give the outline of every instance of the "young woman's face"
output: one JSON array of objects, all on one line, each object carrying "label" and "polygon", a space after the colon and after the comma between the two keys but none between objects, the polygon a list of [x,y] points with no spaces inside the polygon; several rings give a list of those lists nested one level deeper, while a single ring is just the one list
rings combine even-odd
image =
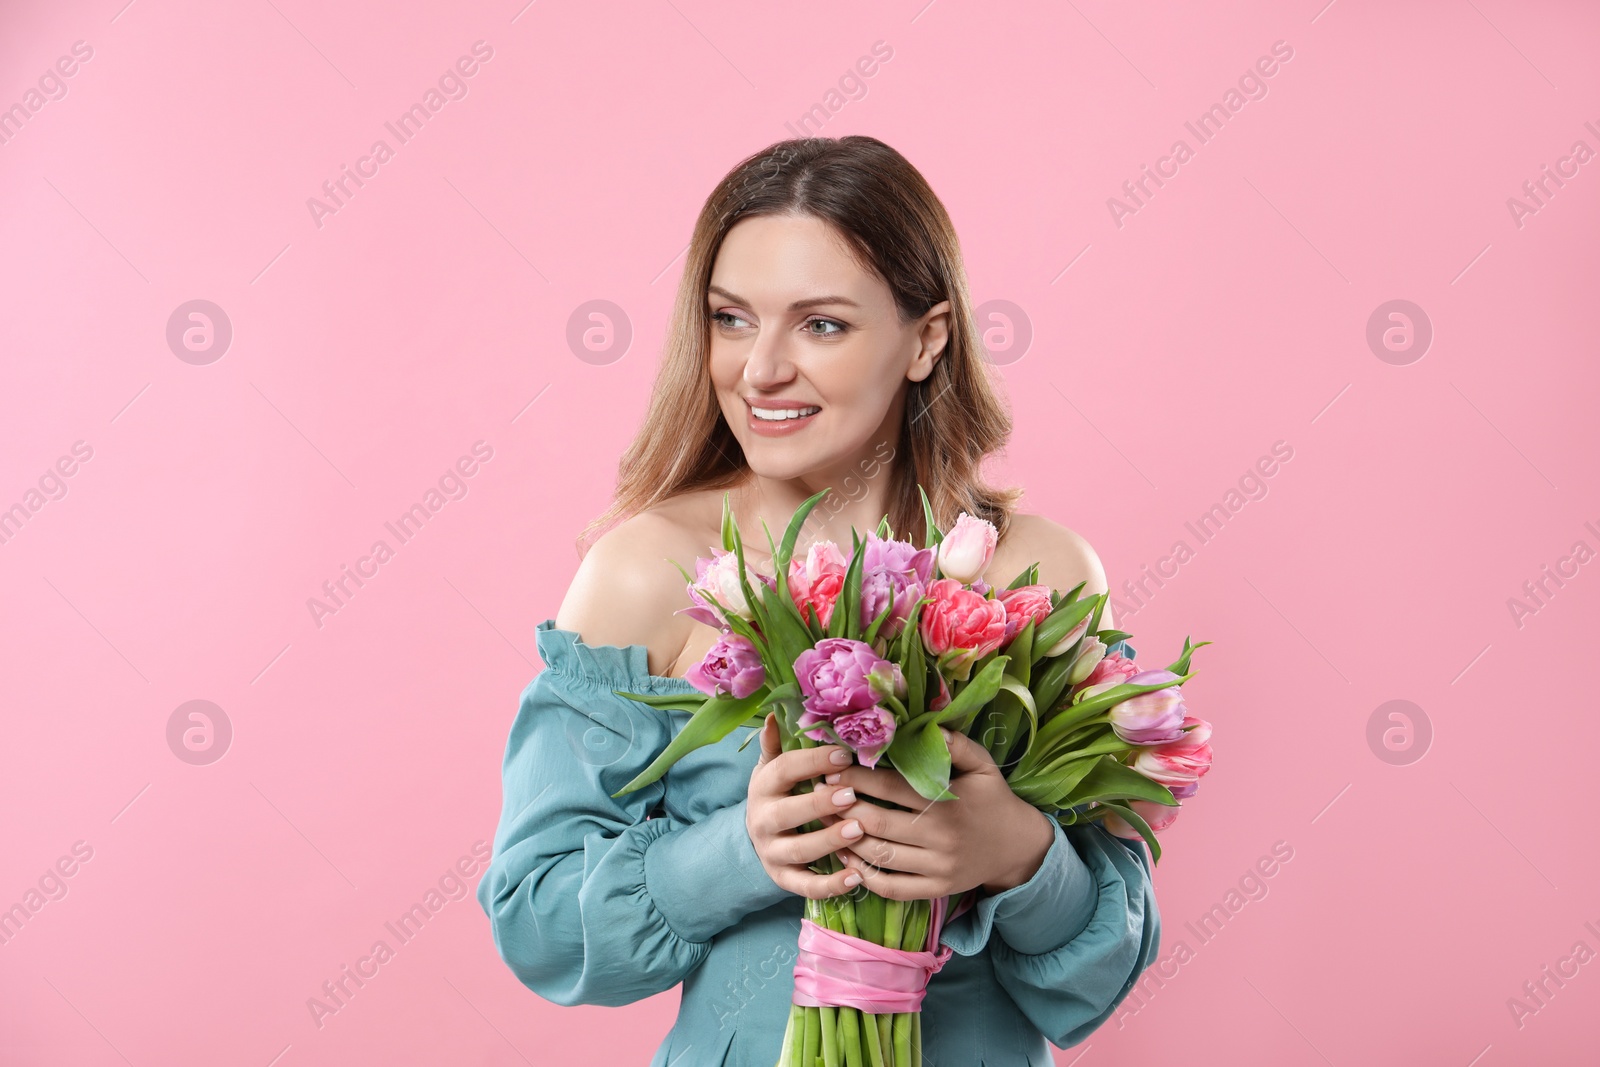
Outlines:
[{"label": "young woman's face", "polygon": [[907,382],[925,379],[948,341],[948,300],[909,323],[901,323],[890,290],[881,278],[859,266],[833,228],[816,217],[762,216],[738,221],[726,236],[715,261],[706,299],[710,323],[710,372],[723,414],[756,474],[779,480],[825,474],[850,466],[882,440],[897,444]]}]

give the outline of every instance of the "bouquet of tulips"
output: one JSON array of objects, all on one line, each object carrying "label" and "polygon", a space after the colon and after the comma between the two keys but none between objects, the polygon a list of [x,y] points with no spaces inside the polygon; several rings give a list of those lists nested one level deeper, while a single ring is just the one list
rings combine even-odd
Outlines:
[{"label": "bouquet of tulips", "polygon": [[[895,538],[886,518],[864,541],[853,531],[849,558],[831,541],[816,542],[797,559],[794,542],[824,491],[797,508],[779,545],[770,544],[775,576],[750,569],[725,495],[721,548],[688,575],[689,615],[722,631],[716,645],[685,677],[706,696],[619,694],[652,706],[690,712],[690,720],[653,762],[615,795],[655,782],[682,755],[776,712],[784,749],[841,743],[865,766],[891,765],[927,800],[952,799],[950,750],[939,729],[961,730],[985,746],[1017,795],[1066,826],[1100,819],[1111,834],[1144,841],[1159,862],[1158,832],[1170,825],[1211,764],[1210,724],[1187,714],[1179,686],[1189,679],[1190,641],[1169,669],[1143,671],[1107,647],[1132,635],[1098,627],[1107,594],[1082,596],[1083,583],[1064,593],[1037,583],[1037,562],[998,592],[981,579],[998,542],[994,525],[962,513],[948,535],[939,530],[922,492],[928,542],[921,548]],[[793,1005],[778,1067],[921,1067],[920,1006],[925,985],[952,950],[937,951],[940,923],[973,902],[970,890],[951,913],[952,899],[892,901],[859,886],[847,896],[805,902]],[[812,865],[821,874],[841,869],[832,854]]]}]

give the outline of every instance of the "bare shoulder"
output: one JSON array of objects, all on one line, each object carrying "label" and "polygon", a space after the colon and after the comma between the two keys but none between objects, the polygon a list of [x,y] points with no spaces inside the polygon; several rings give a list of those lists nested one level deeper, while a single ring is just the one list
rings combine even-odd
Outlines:
[{"label": "bare shoulder", "polygon": [[705,503],[698,494],[689,494],[657,506],[623,521],[596,540],[582,559],[554,620],[558,628],[573,631],[589,646],[642,644],[648,651],[648,668],[651,674],[665,674],[680,655],[695,623],[676,611],[688,605],[684,580],[673,561],[693,575],[697,556],[708,555],[717,531],[707,531],[703,517]]},{"label": "bare shoulder", "polygon": [[1035,562],[1039,563],[1039,582],[1061,591],[1069,590],[1081,582],[1085,583],[1084,594],[1091,595],[1101,593],[1108,588],[1103,566],[1089,542],[1076,532],[1041,515],[1015,512],[1004,541],[997,549],[995,562],[1004,564],[1003,569],[992,570],[998,582],[1006,583],[1024,568]]}]

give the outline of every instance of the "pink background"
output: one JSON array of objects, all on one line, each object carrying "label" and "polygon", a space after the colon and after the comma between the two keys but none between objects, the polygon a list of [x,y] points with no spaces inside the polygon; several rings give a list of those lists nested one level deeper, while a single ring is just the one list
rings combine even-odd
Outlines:
[{"label": "pink background", "polygon": [[[676,991],[624,1009],[555,1008],[521,987],[497,957],[473,898],[451,899],[339,1013],[315,1024],[306,1003],[446,873],[496,828],[502,748],[521,688],[538,668],[532,628],[555,612],[577,560],[571,539],[607,502],[616,460],[640,418],[695,212],[720,175],[818,103],[840,106],[814,133],[879,135],[922,169],[956,220],[976,299],[1019,307],[1032,341],[988,318],[1018,430],[998,474],[1095,545],[1118,589],[1186,540],[1193,553],[1130,615],[1142,658],[1167,663],[1188,633],[1205,640],[1190,700],[1217,728],[1218,766],[1172,832],[1157,877],[1164,975],[1061,1063],[1589,1064],[1600,991],[1600,868],[1592,849],[1592,696],[1577,690],[1600,631],[1600,520],[1594,331],[1600,161],[1589,161],[1520,226],[1506,202],[1581,141],[1600,151],[1599,15],[1582,3],[1246,3],[1203,13],[1188,5],[738,5],[690,0],[597,7],[516,1],[432,5],[12,1],[0,29],[0,108],[19,102],[80,39],[94,52],[0,147],[0,506],[29,512],[0,548],[6,635],[0,908],[23,901],[63,856],[73,875],[0,949],[0,1058],[9,1064],[645,1063],[676,1012]],[[493,451],[453,499],[320,627],[306,602],[357,560],[479,440]],[[195,766],[168,747],[168,720],[191,699],[218,705],[233,729],[223,759]],[[196,298],[221,306],[234,334],[220,360],[182,361],[165,337],[174,310]],[[384,130],[479,39],[494,53],[406,145]],[[1294,56],[1203,146],[1185,129],[1280,40]],[[1421,306],[1435,336],[1386,362],[1366,343],[1368,317],[1396,298]],[[1294,452],[1207,544],[1187,529],[1280,440]],[[395,154],[320,227],[305,203],[382,136]],[[568,344],[569,319],[592,299],[621,307],[632,343],[596,354]],[[1182,137],[1195,155],[1118,227],[1106,202]],[[1369,719],[1388,700],[1414,702],[1410,748],[1369,743]],[[826,96],[878,40],[893,50],[854,98]],[[1538,1005],[1522,989],[1582,943],[1586,962]],[[1508,604],[1548,564],[1571,576],[1518,621]],[[1277,841],[1294,852],[1249,900],[1229,894]],[[1185,924],[1232,902],[1223,931],[1203,944]],[[93,455],[58,483],[45,476],[80,440]]]}]

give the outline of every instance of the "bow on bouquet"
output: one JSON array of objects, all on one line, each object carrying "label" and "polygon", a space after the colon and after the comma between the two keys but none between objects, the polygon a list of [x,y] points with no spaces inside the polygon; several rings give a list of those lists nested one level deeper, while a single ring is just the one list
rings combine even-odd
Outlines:
[{"label": "bow on bouquet", "polygon": [[[919,485],[928,535],[924,548],[895,539],[886,519],[864,542],[854,532],[848,560],[832,541],[813,542],[802,559],[793,556],[799,530],[825,491],[810,498],[793,515],[780,546],[771,546],[775,577],[750,569],[725,495],[720,550],[688,576],[689,615],[722,631],[716,645],[685,677],[706,697],[618,693],[653,707],[690,712],[690,720],[648,767],[614,795],[619,796],[656,781],[681,756],[777,712],[783,750],[841,743],[865,766],[891,765],[927,800],[958,799],[950,789],[951,755],[939,727],[965,732],[986,748],[1017,795],[1066,826],[1100,819],[1111,834],[1145,841],[1159,862],[1157,833],[1169,826],[1211,765],[1210,724],[1187,714],[1179,686],[1190,678],[1191,643],[1168,669],[1142,671],[1109,646],[1132,635],[1097,627],[1108,594],[1081,596],[1084,582],[1064,594],[1037,583],[1037,562],[998,593],[981,579],[998,541],[993,524],[962,514],[948,535],[941,533]],[[939,947],[940,925],[972,904],[976,894],[906,902],[881,897],[861,885],[843,897],[805,901],[790,1018],[778,1067],[921,1067],[920,1009],[927,983],[952,953]],[[842,864],[831,854],[811,866],[835,873]]]}]

